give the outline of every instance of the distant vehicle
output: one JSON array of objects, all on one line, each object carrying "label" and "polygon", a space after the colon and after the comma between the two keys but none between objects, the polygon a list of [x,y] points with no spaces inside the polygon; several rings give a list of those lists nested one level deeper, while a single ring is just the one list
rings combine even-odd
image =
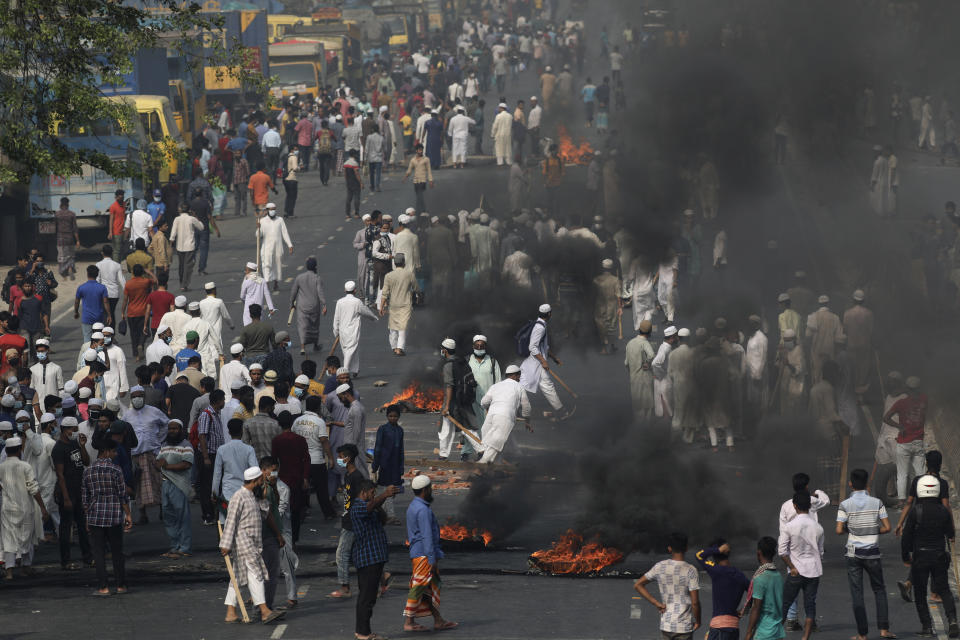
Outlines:
[{"label": "distant vehicle", "polygon": [[181,162],[179,154],[186,151],[186,146],[176,122],[169,98],[165,96],[154,95],[123,96],[123,100],[131,100],[137,113],[146,141],[165,155],[165,161],[154,176],[149,176],[151,182],[158,184],[166,183],[171,178],[186,178],[187,165]]},{"label": "distant vehicle", "polygon": [[299,41],[314,41],[323,44],[327,78],[345,77],[349,82],[359,87],[363,79],[363,49],[360,37],[360,30],[356,25],[343,23],[315,23],[311,25],[301,25],[293,27],[289,39]]},{"label": "distant vehicle", "polygon": [[297,25],[312,24],[312,18],[308,16],[301,16],[286,14],[270,14],[267,16],[268,30],[268,42],[271,44],[282,40],[289,36],[290,27]]},{"label": "distant vehicle", "polygon": [[276,81],[271,88],[274,98],[279,100],[295,93],[301,96],[308,95],[316,99],[326,82],[326,62],[323,42],[305,39],[293,39],[270,44],[269,49],[271,72]]}]

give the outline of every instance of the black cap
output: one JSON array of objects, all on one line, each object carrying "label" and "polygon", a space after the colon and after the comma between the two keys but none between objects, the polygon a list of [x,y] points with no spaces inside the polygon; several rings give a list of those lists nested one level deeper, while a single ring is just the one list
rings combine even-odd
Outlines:
[{"label": "black cap", "polygon": [[127,422],[122,420],[116,420],[110,425],[109,429],[109,433],[114,434],[121,434],[125,432],[128,427],[129,429],[131,425]]},{"label": "black cap", "polygon": [[124,195],[125,193],[126,192],[122,189],[118,189],[115,191],[115,195]]}]

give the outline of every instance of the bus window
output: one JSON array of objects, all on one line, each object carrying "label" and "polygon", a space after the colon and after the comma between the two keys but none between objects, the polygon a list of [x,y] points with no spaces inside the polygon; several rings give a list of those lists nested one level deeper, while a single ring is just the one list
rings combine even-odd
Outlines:
[{"label": "bus window", "polygon": [[170,85],[169,88],[170,99],[173,105],[173,110],[180,112],[184,111],[184,107],[178,85]]},{"label": "bus window", "polygon": [[155,111],[144,113],[140,113],[141,122],[144,129],[152,141],[158,141],[162,140],[164,136],[158,113]]}]

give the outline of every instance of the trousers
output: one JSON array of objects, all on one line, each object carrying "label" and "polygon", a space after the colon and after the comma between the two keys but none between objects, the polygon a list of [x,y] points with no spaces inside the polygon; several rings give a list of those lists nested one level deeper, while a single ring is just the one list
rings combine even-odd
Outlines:
[{"label": "trousers", "polygon": [[264,583],[264,598],[268,608],[273,608],[273,601],[279,584],[280,576],[280,556],[281,550],[278,542],[272,531],[265,531],[262,540],[262,557],[268,573],[268,578]]},{"label": "trousers", "polygon": [[178,263],[178,273],[180,285],[183,290],[189,289],[190,281],[194,267],[195,259],[195,251],[177,251]]},{"label": "trousers", "polygon": [[427,187],[427,183],[415,183],[413,184],[415,195],[415,205],[416,213],[419,214],[427,211],[425,200],[425,192]]},{"label": "trousers", "polygon": [[92,551],[86,525],[85,513],[82,507],[79,487],[76,494],[71,496],[72,508],[68,509],[63,504],[62,500],[58,501],[58,505],[60,513],[60,523],[58,531],[61,565],[66,565],[70,560],[71,535],[76,522],[77,535],[83,561],[89,561],[92,556]]},{"label": "trousers", "polygon": [[145,351],[147,336],[143,332],[145,320],[145,316],[128,316],[128,321],[131,339],[131,350],[134,358],[138,357],[139,353],[138,349],[142,346]]},{"label": "trousers", "polygon": [[539,385],[539,390],[543,393],[544,397],[553,409],[557,411],[561,409],[563,405],[559,397],[554,384],[553,379],[547,371],[542,371],[540,376]]},{"label": "trousers", "polygon": [[204,464],[202,456],[198,453],[195,457],[199,462],[200,467],[198,473],[198,500],[200,503],[203,521],[210,521],[214,520],[215,514],[212,498],[212,485],[215,462],[216,462],[215,454],[210,456],[211,460],[211,465]]},{"label": "trousers", "polygon": [[943,551],[925,551],[921,550],[914,553],[911,569],[911,581],[913,585],[915,604],[922,628],[931,628],[932,624],[926,594],[928,580],[932,579],[934,592],[941,596],[943,609],[949,622],[957,622],[956,607],[952,593],[949,588],[947,573],[950,562],[949,554]]},{"label": "trousers", "polygon": [[404,350],[406,342],[406,330],[391,330],[389,332],[389,342],[392,349],[397,349]]},{"label": "trousers", "polygon": [[788,574],[785,581],[783,591],[783,617],[786,619],[790,605],[802,589],[803,595],[803,601],[805,614],[808,619],[816,620],[816,598],[819,585],[819,577],[810,578],[799,575],[795,576]]},{"label": "trousers", "polygon": [[293,216],[298,196],[298,181],[294,180],[284,180],[283,183],[285,190],[285,199],[284,208],[285,216]]},{"label": "trousers", "polygon": [[911,468],[915,476],[922,476],[925,470],[925,458],[924,444],[922,438],[908,443],[897,443],[896,448],[897,485],[898,499],[907,500],[907,490],[908,472]]},{"label": "trousers", "polygon": [[875,599],[877,612],[877,627],[882,630],[889,630],[888,610],[881,559],[866,559],[847,556],[846,560],[849,585],[854,615],[859,635],[866,636],[868,632],[868,625],[863,588],[863,572],[867,573]]},{"label": "trousers", "polygon": [[333,162],[333,158],[332,154],[317,154],[317,162],[322,184],[327,185],[329,181],[331,173],[331,167]]},{"label": "trousers", "polygon": [[362,636],[367,636],[371,634],[370,623],[380,584],[381,577],[383,573],[384,563],[380,562],[357,569],[359,587],[356,608],[356,622],[355,633]]},{"label": "trousers", "polygon": [[351,205],[352,203],[353,213],[354,217],[359,217],[359,212],[361,196],[361,190],[356,190],[356,191],[348,189],[345,207],[345,215],[350,218],[351,214]]},{"label": "trousers", "polygon": [[351,555],[353,546],[355,539],[355,535],[352,530],[341,529],[336,553],[336,559],[338,579],[341,585],[349,586],[349,568],[351,561]]},{"label": "trousers", "polygon": [[189,497],[179,488],[169,481],[164,481],[161,490],[161,498],[163,522],[166,532],[170,540],[171,550],[190,554],[192,546],[192,538]]},{"label": "trousers", "polygon": [[322,512],[325,518],[333,518],[336,514],[331,502],[328,484],[328,472],[326,464],[310,464],[310,478],[313,489]]},{"label": "trousers", "polygon": [[110,527],[91,526],[90,531],[92,542],[94,559],[99,587],[101,589],[106,589],[108,585],[105,561],[106,544],[109,542],[115,579],[118,587],[126,587],[125,572],[125,559],[123,551],[123,538],[122,525],[114,525]]},{"label": "trousers", "polygon": [[210,239],[210,233],[209,229],[205,229],[197,233],[196,240],[196,254],[197,270],[200,272],[205,272],[207,267],[207,262],[209,253]]},{"label": "trousers", "polygon": [[[264,588],[264,584],[257,573],[249,569],[247,571],[247,585],[254,606],[258,606],[265,603]],[[238,596],[231,583],[228,587],[227,594],[223,603],[227,606],[236,606],[238,601]]]}]

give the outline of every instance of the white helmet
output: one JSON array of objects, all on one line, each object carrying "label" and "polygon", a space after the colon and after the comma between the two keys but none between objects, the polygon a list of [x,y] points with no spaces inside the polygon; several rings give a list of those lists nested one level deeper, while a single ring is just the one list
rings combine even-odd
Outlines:
[{"label": "white helmet", "polygon": [[940,497],[940,480],[935,476],[927,474],[919,478],[917,486],[917,499]]}]

